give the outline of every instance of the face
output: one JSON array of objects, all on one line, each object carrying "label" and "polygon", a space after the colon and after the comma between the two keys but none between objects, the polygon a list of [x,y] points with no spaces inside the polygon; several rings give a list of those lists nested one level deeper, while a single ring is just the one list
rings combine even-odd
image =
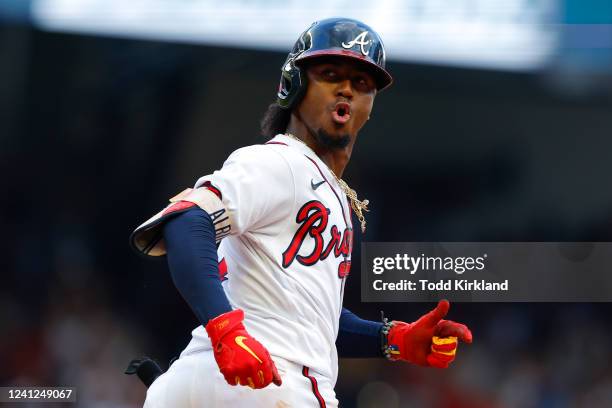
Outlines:
[{"label": "face", "polygon": [[319,58],[305,66],[308,83],[306,93],[298,106],[298,114],[312,135],[324,146],[334,148],[344,148],[354,141],[359,131],[368,119],[371,112],[376,91],[376,84],[373,76],[364,64],[347,58],[335,57]]}]

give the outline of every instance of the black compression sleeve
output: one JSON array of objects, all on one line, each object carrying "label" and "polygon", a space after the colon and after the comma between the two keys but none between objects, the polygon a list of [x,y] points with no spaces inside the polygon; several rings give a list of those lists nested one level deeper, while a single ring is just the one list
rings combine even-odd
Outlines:
[{"label": "black compression sleeve", "polygon": [[380,331],[382,327],[382,323],[362,319],[357,316],[347,309],[343,308],[341,313],[338,336],[336,342],[339,356],[348,358],[357,357],[383,357],[381,346],[381,342]]},{"label": "black compression sleeve", "polygon": [[168,265],[174,284],[199,320],[204,326],[211,319],[219,315],[232,310],[221,284],[218,269],[218,258],[215,240],[215,232],[210,215],[200,208],[193,208],[169,220],[164,227],[164,236],[166,244]]}]

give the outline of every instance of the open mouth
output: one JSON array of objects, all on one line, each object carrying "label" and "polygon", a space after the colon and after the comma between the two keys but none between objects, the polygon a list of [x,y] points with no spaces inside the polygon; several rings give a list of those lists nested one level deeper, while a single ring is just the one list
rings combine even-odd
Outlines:
[{"label": "open mouth", "polygon": [[334,110],[332,111],[332,115],[334,122],[341,124],[345,124],[350,118],[350,105],[345,102],[339,102],[334,106]]}]

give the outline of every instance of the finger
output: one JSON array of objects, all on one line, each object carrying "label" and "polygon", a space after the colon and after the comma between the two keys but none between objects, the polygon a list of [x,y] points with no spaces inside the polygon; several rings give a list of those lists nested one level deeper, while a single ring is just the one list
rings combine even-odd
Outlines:
[{"label": "finger", "polygon": [[454,352],[457,348],[458,343],[456,337],[446,337],[442,338],[435,336],[432,339],[431,350],[435,352],[442,352],[447,353]]},{"label": "finger", "polygon": [[272,361],[272,371],[273,377],[272,381],[275,385],[280,386],[282,385],[282,380],[278,372],[276,367]]},{"label": "finger", "polygon": [[432,343],[436,345],[440,345],[457,344],[457,337],[454,336],[442,337],[434,335],[432,338]]},{"label": "finger", "polygon": [[262,370],[258,370],[257,375],[258,380],[259,382],[259,386],[263,386],[265,383],[265,379],[264,374]]},{"label": "finger", "polygon": [[431,345],[431,351],[434,351],[444,353],[448,353],[453,352],[458,349],[457,348],[457,343],[453,343],[455,344],[443,344],[439,346],[438,346],[434,344]]},{"label": "finger", "polygon": [[430,349],[431,349],[432,353],[440,355],[443,355],[452,357],[456,355],[457,349],[456,347],[449,350],[442,350],[436,349],[436,346],[432,345]]},{"label": "finger", "polygon": [[449,302],[446,299],[439,301],[439,302],[435,309],[432,310],[423,316],[417,322],[424,325],[424,326],[432,328],[435,327],[438,322],[445,317],[449,310],[450,306]]},{"label": "finger", "polygon": [[441,320],[437,325],[434,334],[440,337],[456,337],[460,340],[466,343],[472,343],[472,334],[468,327],[462,324],[453,321],[447,320]]},{"label": "finger", "polygon": [[432,367],[439,368],[448,368],[449,364],[454,360],[454,356],[447,356],[440,354],[436,353],[432,353],[427,356],[427,360],[428,364]]},{"label": "finger", "polygon": [[232,377],[231,374],[225,374],[227,373],[222,372],[222,374],[225,380],[229,385],[233,386],[237,385],[236,380],[237,377]]},{"label": "finger", "polygon": [[449,355],[453,355],[455,354],[457,350],[457,345],[455,344],[451,344],[438,346],[432,344],[430,348],[432,352]]}]

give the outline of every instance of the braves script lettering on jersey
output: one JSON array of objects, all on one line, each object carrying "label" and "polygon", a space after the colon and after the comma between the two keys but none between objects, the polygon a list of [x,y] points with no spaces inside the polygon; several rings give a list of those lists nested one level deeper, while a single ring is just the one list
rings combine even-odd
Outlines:
[{"label": "braves script lettering on jersey", "polygon": [[[305,145],[285,135],[279,135],[265,144],[241,148],[230,155],[221,170],[197,180],[196,187],[209,183],[220,191],[223,202],[230,216],[232,228],[230,235],[221,242],[218,251],[221,268],[224,274],[223,287],[232,306],[245,312],[245,325],[249,332],[265,346],[273,357],[277,356],[302,366],[327,378],[333,387],[337,376],[337,353],[335,345],[345,282],[350,270],[353,232],[348,201],[325,164]],[[210,348],[210,341],[203,327],[199,326],[192,333],[193,338],[183,355]]]}]

